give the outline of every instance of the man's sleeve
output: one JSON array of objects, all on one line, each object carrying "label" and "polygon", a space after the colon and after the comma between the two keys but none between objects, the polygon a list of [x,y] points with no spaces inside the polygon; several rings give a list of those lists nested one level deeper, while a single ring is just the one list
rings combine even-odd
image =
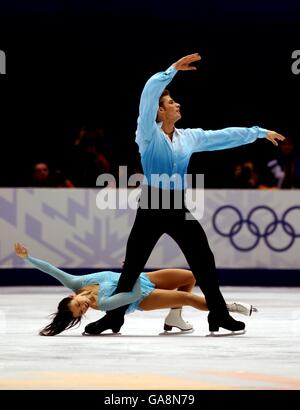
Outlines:
[{"label": "man's sleeve", "polygon": [[248,128],[238,127],[231,127],[219,130],[213,130],[205,131],[202,129],[185,129],[186,137],[186,143],[192,152],[209,151],[226,149],[236,147],[254,142],[258,138],[265,138],[267,134],[268,130],[256,126]]},{"label": "man's sleeve", "polygon": [[137,130],[136,135],[136,142],[139,146],[141,152],[141,146],[150,142],[153,131],[156,124],[156,120],[157,112],[159,105],[159,99],[162,93],[166,87],[171,81],[177,72],[177,70],[172,66],[165,71],[157,73],[150,78],[145,85],[141,96],[139,108],[139,113]]}]

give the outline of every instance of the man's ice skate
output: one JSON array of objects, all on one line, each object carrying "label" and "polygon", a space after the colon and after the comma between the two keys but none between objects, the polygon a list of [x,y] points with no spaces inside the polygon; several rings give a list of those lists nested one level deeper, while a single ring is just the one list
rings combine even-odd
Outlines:
[{"label": "man's ice skate", "polygon": [[[169,313],[165,319],[164,328],[164,332],[160,334],[174,334],[191,333],[194,331],[193,326],[188,322],[183,320],[182,315],[181,317],[182,309],[183,308],[174,308],[169,311]],[[179,331],[173,332],[172,331],[172,327],[179,329]]]},{"label": "man's ice skate", "polygon": [[247,316],[251,316],[252,312],[258,312],[258,309],[251,304],[249,304],[238,302],[231,302],[226,304],[227,307],[229,312],[242,314],[243,315]]},{"label": "man's ice skate", "polygon": [[118,333],[113,332],[111,333],[96,333],[94,334],[88,333],[85,331],[81,332],[82,336],[87,336],[94,337],[96,336],[107,337],[122,336],[122,333],[118,332]]},{"label": "man's ice skate", "polygon": [[[206,336],[218,336],[216,337],[225,336],[229,336],[242,335],[246,333],[245,328],[245,323],[236,320],[232,318],[229,314],[221,315],[217,315],[216,313],[210,312],[208,315],[209,328],[210,334]],[[224,333],[219,333],[220,328],[231,331]]]},{"label": "man's ice skate", "polygon": [[111,313],[115,311],[110,311],[112,312],[107,312],[105,316],[98,320],[98,321],[90,323],[85,327],[85,332],[84,330],[83,335],[98,335],[107,330],[112,330],[113,334],[117,335],[119,332],[124,322],[124,317],[121,315]]},{"label": "man's ice skate", "polygon": [[246,330],[243,330],[239,331],[223,332],[219,333],[219,331],[211,331],[210,334],[206,335],[206,337],[222,337],[235,336],[244,335],[246,332]]},{"label": "man's ice skate", "polygon": [[103,333],[91,334],[84,331],[83,333],[82,331],[82,334],[83,336],[96,337],[94,336],[99,337],[108,337],[121,336],[123,335],[119,332],[105,333]]}]

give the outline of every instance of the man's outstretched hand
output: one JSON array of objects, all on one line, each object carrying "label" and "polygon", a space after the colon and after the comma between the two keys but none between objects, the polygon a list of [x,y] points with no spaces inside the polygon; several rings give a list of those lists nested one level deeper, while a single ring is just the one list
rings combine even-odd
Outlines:
[{"label": "man's outstretched hand", "polygon": [[285,137],[284,136],[280,134],[275,132],[276,131],[268,131],[266,138],[270,141],[276,146],[278,146],[278,144],[277,140],[280,141],[284,141],[285,139]]},{"label": "man's outstretched hand", "polygon": [[198,69],[194,66],[189,65],[194,62],[202,60],[201,59],[201,55],[200,57],[199,53],[195,53],[186,56],[180,59],[172,65],[177,70],[185,71],[192,70],[196,70]]}]

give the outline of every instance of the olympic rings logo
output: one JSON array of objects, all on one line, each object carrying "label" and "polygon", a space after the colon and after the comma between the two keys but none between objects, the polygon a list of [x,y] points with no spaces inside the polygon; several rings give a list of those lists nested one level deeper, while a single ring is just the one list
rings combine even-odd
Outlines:
[{"label": "olympic rings logo", "polygon": [[[300,237],[300,232],[297,232],[290,222],[287,221],[287,217],[291,215],[291,213],[300,210],[300,206],[292,206],[285,211],[280,218],[278,218],[276,212],[269,207],[264,205],[258,206],[252,209],[244,219],[243,216],[239,209],[231,205],[227,205],[221,207],[216,210],[213,216],[212,221],[214,229],[220,235],[229,238],[231,245],[236,249],[243,252],[248,252],[253,250],[259,243],[262,238],[268,248],[276,252],[282,252],[286,251],[292,247],[296,239]],[[218,217],[226,210],[230,210],[234,212],[239,220],[233,222],[226,232],[219,227]],[[249,232],[254,236],[254,240],[251,245],[245,246],[237,245],[235,237],[241,230],[245,225]],[[282,246],[274,246],[270,240],[270,236],[275,233],[275,232],[280,225],[289,238],[288,243]],[[264,229],[260,229],[258,225],[253,219],[254,214],[262,210],[267,211],[273,220],[266,225]]]}]

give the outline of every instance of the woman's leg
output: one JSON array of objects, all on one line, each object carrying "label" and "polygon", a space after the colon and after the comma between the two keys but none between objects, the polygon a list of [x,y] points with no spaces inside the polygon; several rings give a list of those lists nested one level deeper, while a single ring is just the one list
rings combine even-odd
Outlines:
[{"label": "woman's leg", "polygon": [[[171,290],[155,289],[152,293],[141,302],[139,306],[142,310],[151,310],[169,308],[180,308],[183,306],[191,306],[199,310],[208,311],[207,303],[204,297],[196,295],[192,293],[181,291]],[[232,302],[230,303],[226,303],[229,312],[238,313],[247,316],[251,316],[252,312],[256,312],[259,310],[251,304],[240,302]]]},{"label": "woman's leg", "polygon": [[[178,297],[178,293],[186,293],[190,294],[196,282],[194,276],[191,271],[184,269],[164,269],[148,273],[150,280],[155,284],[156,288],[172,292],[172,296],[176,291],[176,297]],[[181,297],[177,306],[178,301],[174,304],[165,306],[171,308],[165,319],[164,328],[166,330],[170,330],[174,327],[176,327],[182,331],[188,331],[193,329],[193,326],[182,318],[182,305],[183,299]],[[150,308],[152,305],[152,301],[154,301],[154,309],[159,308],[156,301],[152,298],[150,301]],[[147,302],[143,305],[147,306]]]},{"label": "woman's leg", "polygon": [[139,307],[143,310],[151,310],[169,308],[179,308],[183,306],[191,306],[197,309],[206,311],[208,310],[206,302],[204,297],[196,295],[195,294],[183,291],[158,289],[156,289],[140,303]]},{"label": "woman's leg", "polygon": [[190,270],[182,269],[162,269],[155,271],[151,272],[147,272],[147,274],[152,283],[154,283],[157,289],[174,290],[176,289],[180,291],[187,292],[192,292],[193,287],[195,286],[196,282],[195,278],[193,274]]}]

